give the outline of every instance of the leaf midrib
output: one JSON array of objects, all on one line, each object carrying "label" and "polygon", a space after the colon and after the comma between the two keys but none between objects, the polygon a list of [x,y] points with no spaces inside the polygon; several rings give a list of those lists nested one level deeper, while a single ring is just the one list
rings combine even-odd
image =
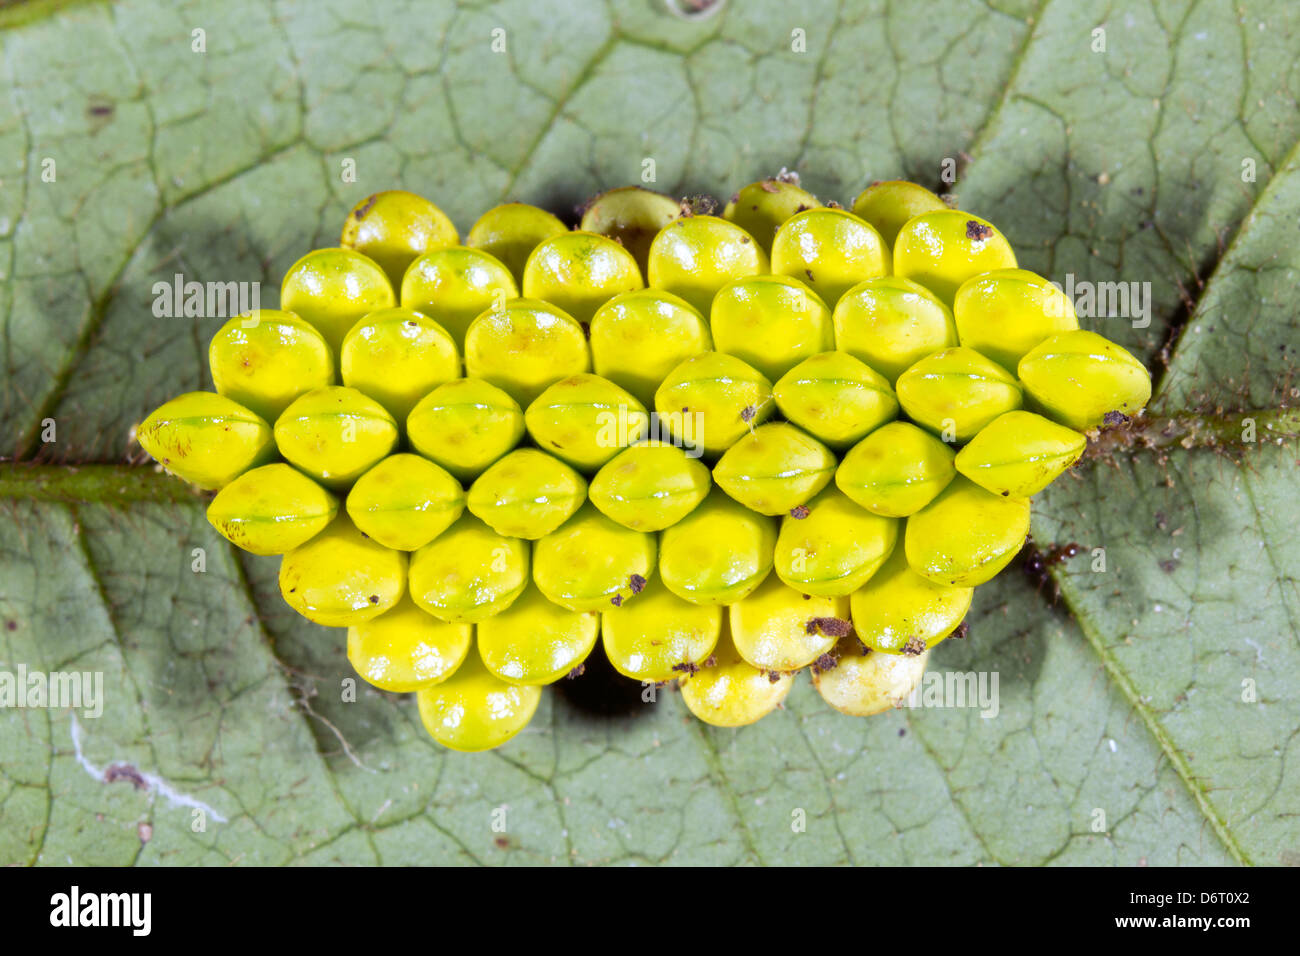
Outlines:
[{"label": "leaf midrib", "polygon": [[[15,499],[57,503],[123,505],[142,502],[206,505],[212,493],[201,491],[172,476],[156,465],[109,462],[78,464],[11,462],[0,462],[0,499]],[[1103,442],[1090,444],[1083,460],[1099,458],[1107,454],[1105,442],[1112,441],[1134,450],[1186,449],[1208,447],[1244,452],[1262,445],[1300,438],[1300,408],[1275,407],[1210,414],[1177,413],[1169,416],[1147,416],[1139,420],[1136,432],[1115,431],[1102,434]],[[1255,422],[1256,442],[1243,442],[1241,437],[1247,419]]]}]

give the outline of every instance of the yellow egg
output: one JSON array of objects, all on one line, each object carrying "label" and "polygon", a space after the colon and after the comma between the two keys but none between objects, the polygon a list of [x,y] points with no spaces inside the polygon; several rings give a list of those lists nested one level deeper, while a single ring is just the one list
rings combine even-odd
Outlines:
[{"label": "yellow egg", "polygon": [[782,225],[772,243],[771,261],[773,273],[795,277],[806,282],[832,310],[846,291],[866,279],[889,274],[891,270],[889,251],[879,233],[865,221],[841,208],[817,208],[799,213]]},{"label": "yellow egg", "polygon": [[524,432],[524,416],[517,402],[502,390],[481,379],[459,379],[437,387],[415,405],[406,422],[407,436],[414,450],[440,465],[462,481],[469,482],[492,463],[515,447]]},{"label": "yellow egg", "polygon": [[460,668],[445,681],[417,692],[418,711],[423,725],[433,739],[449,749],[464,752],[479,752],[500,746],[518,734],[532,719],[541,697],[541,687],[511,685],[488,672],[478,653],[469,653]]},{"label": "yellow egg", "polygon": [[524,590],[529,580],[529,547],[524,541],[499,535],[472,514],[463,514],[454,524],[431,542],[415,552],[410,558],[410,590],[412,598],[422,609],[445,621],[476,623],[496,615],[510,606]]},{"label": "yellow egg", "polygon": [[903,548],[899,547],[870,580],[850,597],[850,611],[856,635],[872,650],[892,654],[918,655],[950,635],[960,624],[970,609],[974,588],[937,583],[913,571]]},{"label": "yellow egg", "polygon": [[604,609],[601,615],[602,640],[606,656],[618,672],[631,679],[646,682],[663,682],[680,676],[703,664],[713,652],[721,633],[723,608],[716,605],[696,605],[676,596],[657,578],[652,578],[636,600]]},{"label": "yellow egg", "polygon": [[1023,356],[1052,335],[1079,328],[1074,307],[1064,292],[1047,280],[1025,269],[1003,269],[979,275],[967,280],[957,291],[953,308],[954,317],[961,344],[983,354],[1013,372]]},{"label": "yellow egg", "polygon": [[396,605],[406,589],[407,559],[406,554],[386,547],[361,533],[345,514],[340,514],[331,525],[304,544],[285,554],[281,561],[278,579],[281,593],[287,604],[307,619],[324,626],[347,627],[370,621]]},{"label": "yellow egg", "polygon": [[618,524],[587,503],[561,527],[536,541],[533,552],[533,576],[538,589],[552,602],[573,610],[583,611],[600,610],[636,599],[656,569],[657,547],[654,535],[629,530]]},{"label": "yellow egg", "polygon": [[763,671],[794,672],[814,662],[833,647],[839,634],[848,627],[849,601],[848,597],[812,597],[788,586],[779,577],[772,575],[751,594],[728,607],[730,630],[737,651],[746,662]]},{"label": "yellow egg", "polygon": [[924,287],[900,276],[884,276],[866,280],[848,290],[840,299],[833,313],[833,322],[837,348],[853,356],[884,376],[893,385],[904,371],[920,360],[934,353],[959,344],[955,323],[950,308]]},{"label": "yellow egg", "polygon": [[952,479],[955,473],[952,450],[945,444],[914,425],[904,422],[891,422],[870,433],[843,457],[834,476],[837,487],[856,503],[876,514],[889,517],[906,517],[928,504]]},{"label": "yellow egg", "polygon": [[970,348],[958,346],[934,354],[917,362],[899,377],[895,390],[903,411],[914,421],[950,442],[965,443],[1000,414],[1020,408],[1023,400],[1022,388],[1015,377],[996,363]]},{"label": "yellow egg", "polygon": [[1082,431],[1104,424],[1110,412],[1131,417],[1145,406],[1151,395],[1151,380],[1148,370],[1125,349],[1093,332],[1078,330],[1052,336],[1027,353],[1019,362],[1018,373],[1033,407],[1063,425]]},{"label": "yellow egg", "polygon": [[695,716],[706,723],[721,727],[739,727],[752,724],[775,710],[783,703],[794,681],[794,675],[787,673],[770,673],[755,667],[743,659],[736,649],[726,625],[718,643],[711,662],[679,681],[683,701]]},{"label": "yellow egg", "polygon": [[804,358],[835,348],[830,312],[820,298],[801,282],[788,276],[764,275],[743,278],[724,285],[713,298],[710,325],[714,347],[720,352],[735,355],[770,379],[778,379]]},{"label": "yellow egg", "polygon": [[305,543],[330,524],[338,513],[338,500],[322,487],[288,465],[276,463],[249,470],[223,488],[207,507],[207,519],[225,538],[250,553],[261,555],[283,554]]},{"label": "yellow egg", "polygon": [[748,232],[725,219],[704,215],[693,215],[676,219],[661,230],[652,242],[649,253],[647,275],[649,287],[665,290],[679,296],[704,315],[708,315],[714,295],[723,286],[733,279],[765,273],[770,269],[767,254]]},{"label": "yellow egg", "polygon": [[437,206],[420,196],[402,190],[388,190],[371,195],[356,205],[345,221],[340,238],[340,246],[354,249],[378,263],[387,275],[394,289],[400,286],[403,274],[415,258],[432,250],[457,245],[458,237],[454,224]]},{"label": "yellow egg", "polygon": [[558,217],[538,207],[518,202],[513,202],[497,206],[487,211],[474,223],[466,237],[465,246],[483,250],[502,262],[510,271],[516,283],[521,283],[525,263],[534,248],[546,239],[568,232],[568,227]]},{"label": "yellow egg", "polygon": [[715,483],[735,499],[753,510],[766,515],[784,514],[808,501],[832,480],[837,464],[834,454],[820,442],[789,423],[768,423],[736,441],[712,469]]},{"label": "yellow egg", "polygon": [[649,417],[642,403],[623,388],[597,375],[582,373],[567,377],[549,386],[528,408],[525,414],[526,428],[539,447],[585,473],[593,473],[622,450],[643,437],[649,427]]},{"label": "yellow egg", "polygon": [[274,310],[260,310],[231,318],[214,336],[209,347],[209,366],[217,392],[232,399],[268,421],[273,421],[298,396],[313,389],[334,384],[335,359],[325,341],[313,326],[292,313]]},{"label": "yellow egg", "polygon": [[600,614],[594,611],[574,611],[552,603],[534,586],[529,586],[509,608],[477,624],[478,651],[488,671],[506,683],[522,685],[545,685],[564,678],[583,663],[592,650],[599,635]]},{"label": "yellow egg", "polygon": [[878,570],[894,549],[899,533],[899,521],[875,514],[855,503],[835,486],[825,489],[803,507],[783,517],[774,553],[774,567],[779,578],[791,587],[805,594],[832,597],[845,596],[858,589]]},{"label": "yellow egg", "polygon": [[271,459],[275,451],[271,427],[255,413],[222,395],[206,392],[189,392],[176,397],[153,411],[137,429],[136,437],[142,448],[172,474],[204,489],[221,489],[247,470]]},{"label": "yellow egg", "polygon": [[696,454],[719,455],[772,415],[774,407],[771,381],[740,359],[720,352],[706,352],[681,362],[661,383],[655,395],[655,408],[661,429],[666,429],[674,441]]},{"label": "yellow egg", "polygon": [[356,389],[343,386],[333,386],[308,392],[294,401],[277,420],[274,429],[275,441],[283,457],[309,475],[329,487],[341,488],[349,485],[388,454],[398,442],[397,425],[391,414],[380,404]]},{"label": "yellow egg", "polygon": [[550,385],[562,378],[590,370],[590,356],[582,326],[565,312],[545,302],[526,298],[518,298],[484,312],[472,322],[466,334],[465,347],[466,372],[469,376],[483,379],[505,391],[524,408]]},{"label": "yellow egg", "polygon": [[990,222],[962,211],[946,209],[922,214],[909,220],[898,233],[893,248],[893,274],[912,280],[926,287],[945,303],[951,305],[958,289],[967,279],[988,271],[1017,268],[1016,257],[1008,241]]},{"label": "yellow egg", "polygon": [[441,467],[416,454],[400,453],[386,457],[358,478],[347,497],[346,506],[349,515],[360,530],[385,546],[404,551],[414,551],[429,543],[459,519],[465,507],[465,495],[458,481]]},{"label": "yellow egg", "polygon": [[440,683],[452,675],[466,659],[473,639],[473,625],[444,622],[422,610],[406,595],[390,610],[367,622],[349,627],[347,637],[347,657],[359,676],[379,689],[395,693],[409,693]]},{"label": "yellow egg", "polygon": [[603,513],[625,527],[639,531],[652,532],[671,527],[695,509],[707,497],[711,484],[711,474],[706,466],[676,446],[658,441],[639,443],[625,450],[602,467],[587,489],[591,502]]},{"label": "yellow egg", "polygon": [[908,519],[904,542],[909,566],[919,574],[937,583],[963,587],[974,587],[991,579],[1012,560],[1025,544],[1030,527],[1030,504],[1028,499],[997,495],[985,490],[963,476],[959,476],[932,502]]},{"label": "yellow egg", "polygon": [[875,227],[887,244],[892,247],[900,230],[909,220],[925,213],[948,209],[942,199],[924,187],[909,181],[881,181],[873,183],[856,198],[852,207],[852,212]]},{"label": "yellow egg", "polygon": [[1045,488],[1081,456],[1087,445],[1086,436],[1032,413],[1023,411],[1013,411],[1000,416],[980,431],[971,442],[957,453],[954,463],[957,470],[985,489],[996,494],[1028,499]]},{"label": "yellow egg", "polygon": [[814,685],[824,700],[835,709],[850,716],[870,716],[905,706],[921,682],[928,662],[929,651],[908,655],[864,651],[855,637],[843,638],[832,653],[839,659],[833,668],[813,669],[812,676]]},{"label": "yellow egg", "polygon": [[382,404],[398,423],[404,423],[417,402],[439,385],[460,377],[460,356],[453,338],[436,322],[424,315],[406,308],[394,308],[372,312],[353,326],[343,341],[341,355],[342,382]]},{"label": "yellow egg", "polygon": [[534,540],[552,532],[576,512],[586,498],[587,483],[575,470],[557,458],[535,449],[522,448],[509,453],[485,470],[473,483],[466,498],[469,510],[495,531],[503,536]]},{"label": "yellow egg", "polygon": [[730,604],[753,592],[771,571],[778,526],[774,519],[751,511],[715,487],[704,502],[683,519],[660,534],[659,572],[667,588],[682,599],[697,604]]},{"label": "yellow egg", "polygon": [[656,389],[671,371],[687,359],[713,349],[709,328],[698,311],[681,298],[658,289],[646,289],[617,296],[604,304],[593,317],[589,329],[593,366],[596,373],[627,390],[648,408],[653,406]]},{"label": "yellow egg", "polygon": [[565,312],[584,325],[589,323],[597,310],[615,296],[643,288],[645,283],[635,258],[616,241],[595,233],[576,231],[553,237],[539,244],[530,255],[524,267],[522,290],[524,297],[546,301]]},{"label": "yellow egg", "polygon": [[773,388],[773,395],[778,407],[787,420],[833,448],[844,448],[857,442],[878,427],[896,418],[899,406],[890,383],[866,364],[843,351],[826,351],[804,360],[784,375]]},{"label": "yellow egg", "polygon": [[397,305],[394,287],[382,268],[367,256],[348,248],[325,248],[308,253],[291,266],[281,282],[280,308],[295,313],[315,327],[325,339],[337,360],[345,335],[357,321],[372,312]]},{"label": "yellow egg", "polygon": [[681,202],[670,197],[636,185],[611,189],[595,197],[583,210],[580,226],[581,230],[605,235],[616,241],[632,254],[643,274],[647,269],[650,244],[659,230],[681,215]]},{"label": "yellow egg", "polygon": [[769,253],[777,229],[794,215],[807,209],[821,207],[821,203],[815,196],[789,180],[773,177],[750,184],[738,191],[724,209],[723,217],[744,229]]},{"label": "yellow egg", "polygon": [[519,296],[518,287],[508,268],[491,254],[482,250],[463,247],[451,247],[424,254],[416,259],[403,276],[399,288],[402,307],[420,312],[444,328],[459,348],[463,347],[466,332],[471,322],[484,311]]}]

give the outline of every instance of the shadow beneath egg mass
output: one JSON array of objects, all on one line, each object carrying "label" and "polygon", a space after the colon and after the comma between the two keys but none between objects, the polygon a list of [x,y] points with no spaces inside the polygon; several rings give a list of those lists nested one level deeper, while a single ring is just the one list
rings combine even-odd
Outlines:
[{"label": "shadow beneath egg mass", "polygon": [[586,719],[593,721],[614,717],[626,717],[651,711],[642,700],[643,685],[618,673],[609,662],[599,641],[585,662],[583,673],[576,677],[563,679],[552,685],[556,691],[556,707],[561,709],[566,717],[580,721]]}]

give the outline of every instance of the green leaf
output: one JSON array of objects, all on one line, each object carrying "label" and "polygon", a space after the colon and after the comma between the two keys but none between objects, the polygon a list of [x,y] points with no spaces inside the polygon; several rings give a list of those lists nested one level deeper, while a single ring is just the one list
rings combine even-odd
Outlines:
[{"label": "green leaf", "polygon": [[[1300,11],[1294,4],[1157,2],[1122,11],[1105,2],[950,1],[939,15],[909,4],[731,2],[706,20],[684,21],[656,0],[479,4],[197,3],[24,2],[1,10],[0,152],[13,163],[0,177],[0,429],[14,463],[0,468],[0,670],[103,672],[103,715],[39,708],[0,708],[0,863],[1062,863],[1295,863],[1300,860],[1300,765],[1294,758],[1300,664],[1295,432],[1300,119],[1293,96]],[[155,282],[259,280],[271,308],[282,272],[308,248],[334,243],[345,211],[370,192],[399,185],[432,197],[465,230],[481,210],[511,197],[566,213],[598,189],[637,181],[652,158],[659,190],[720,195],[787,166],[816,194],[848,203],[872,179],[907,177],[947,189],[1008,233],[1026,266],[1059,281],[1150,283],[1150,324],[1113,316],[1083,319],[1151,363],[1158,386],[1149,417],[1095,445],[1085,462],[1034,501],[1034,538],[1084,549],[1040,585],[1013,568],[977,592],[969,639],[939,646],[931,671],[998,673],[998,710],[921,708],[857,720],[830,711],[801,675],[785,709],[746,730],[716,730],[695,722],[669,687],[653,703],[594,661],[585,677],[549,690],[533,725],[499,752],[473,756],[443,752],[421,730],[412,700],[367,689],[346,703],[343,633],[302,622],[278,598],[275,561],[235,554],[204,520],[204,499],[132,459],[131,426],[176,392],[208,386],[205,345],[222,320],[154,317]],[[507,53],[491,52],[493,29],[506,29]]]}]

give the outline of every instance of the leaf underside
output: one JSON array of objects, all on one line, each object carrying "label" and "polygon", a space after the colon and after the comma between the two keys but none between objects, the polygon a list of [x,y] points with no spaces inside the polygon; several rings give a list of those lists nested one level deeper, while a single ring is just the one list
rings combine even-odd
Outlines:
[{"label": "leaf underside", "polygon": [[[643,0],[487,4],[319,2],[136,2],[22,3],[1,12],[0,154],[10,159],[0,178],[0,441],[17,464],[0,467],[0,669],[103,671],[106,706],[97,719],[49,709],[0,709],[0,864],[557,863],[1300,864],[1300,760],[1294,759],[1300,677],[1296,462],[1296,283],[1300,270],[1300,6],[1265,2],[953,2],[944,16],[916,3],[812,3],[738,2],[693,23]],[[1057,281],[1149,283],[1149,321],[1082,319],[1150,363],[1157,385],[1148,420],[1098,449],[1034,501],[1034,539],[1083,548],[1044,584],[1011,569],[976,593],[969,638],[939,646],[930,670],[998,672],[999,710],[917,708],[860,720],[833,713],[801,675],[784,710],[742,731],[698,724],[669,687],[652,704],[600,662],[547,693],[533,725],[501,751],[471,757],[442,751],[421,729],[412,700],[363,688],[343,704],[344,634],[301,621],[278,598],[275,561],[236,554],[204,520],[202,497],[129,459],[131,425],[176,392],[211,387],[203,359],[220,319],[154,318],[155,281],[263,281],[262,306],[274,307],[280,274],[309,247],[333,244],[345,212],[368,193],[398,185],[431,197],[465,230],[481,210],[512,197],[566,214],[596,190],[638,181],[650,157],[663,192],[720,195],[788,166],[818,195],[848,203],[871,179],[916,178],[1004,229],[1025,265]],[[506,29],[506,53],[491,52],[494,28]],[[193,548],[206,549],[206,572],[191,571]],[[940,181],[945,159],[957,161],[956,184]]]}]

